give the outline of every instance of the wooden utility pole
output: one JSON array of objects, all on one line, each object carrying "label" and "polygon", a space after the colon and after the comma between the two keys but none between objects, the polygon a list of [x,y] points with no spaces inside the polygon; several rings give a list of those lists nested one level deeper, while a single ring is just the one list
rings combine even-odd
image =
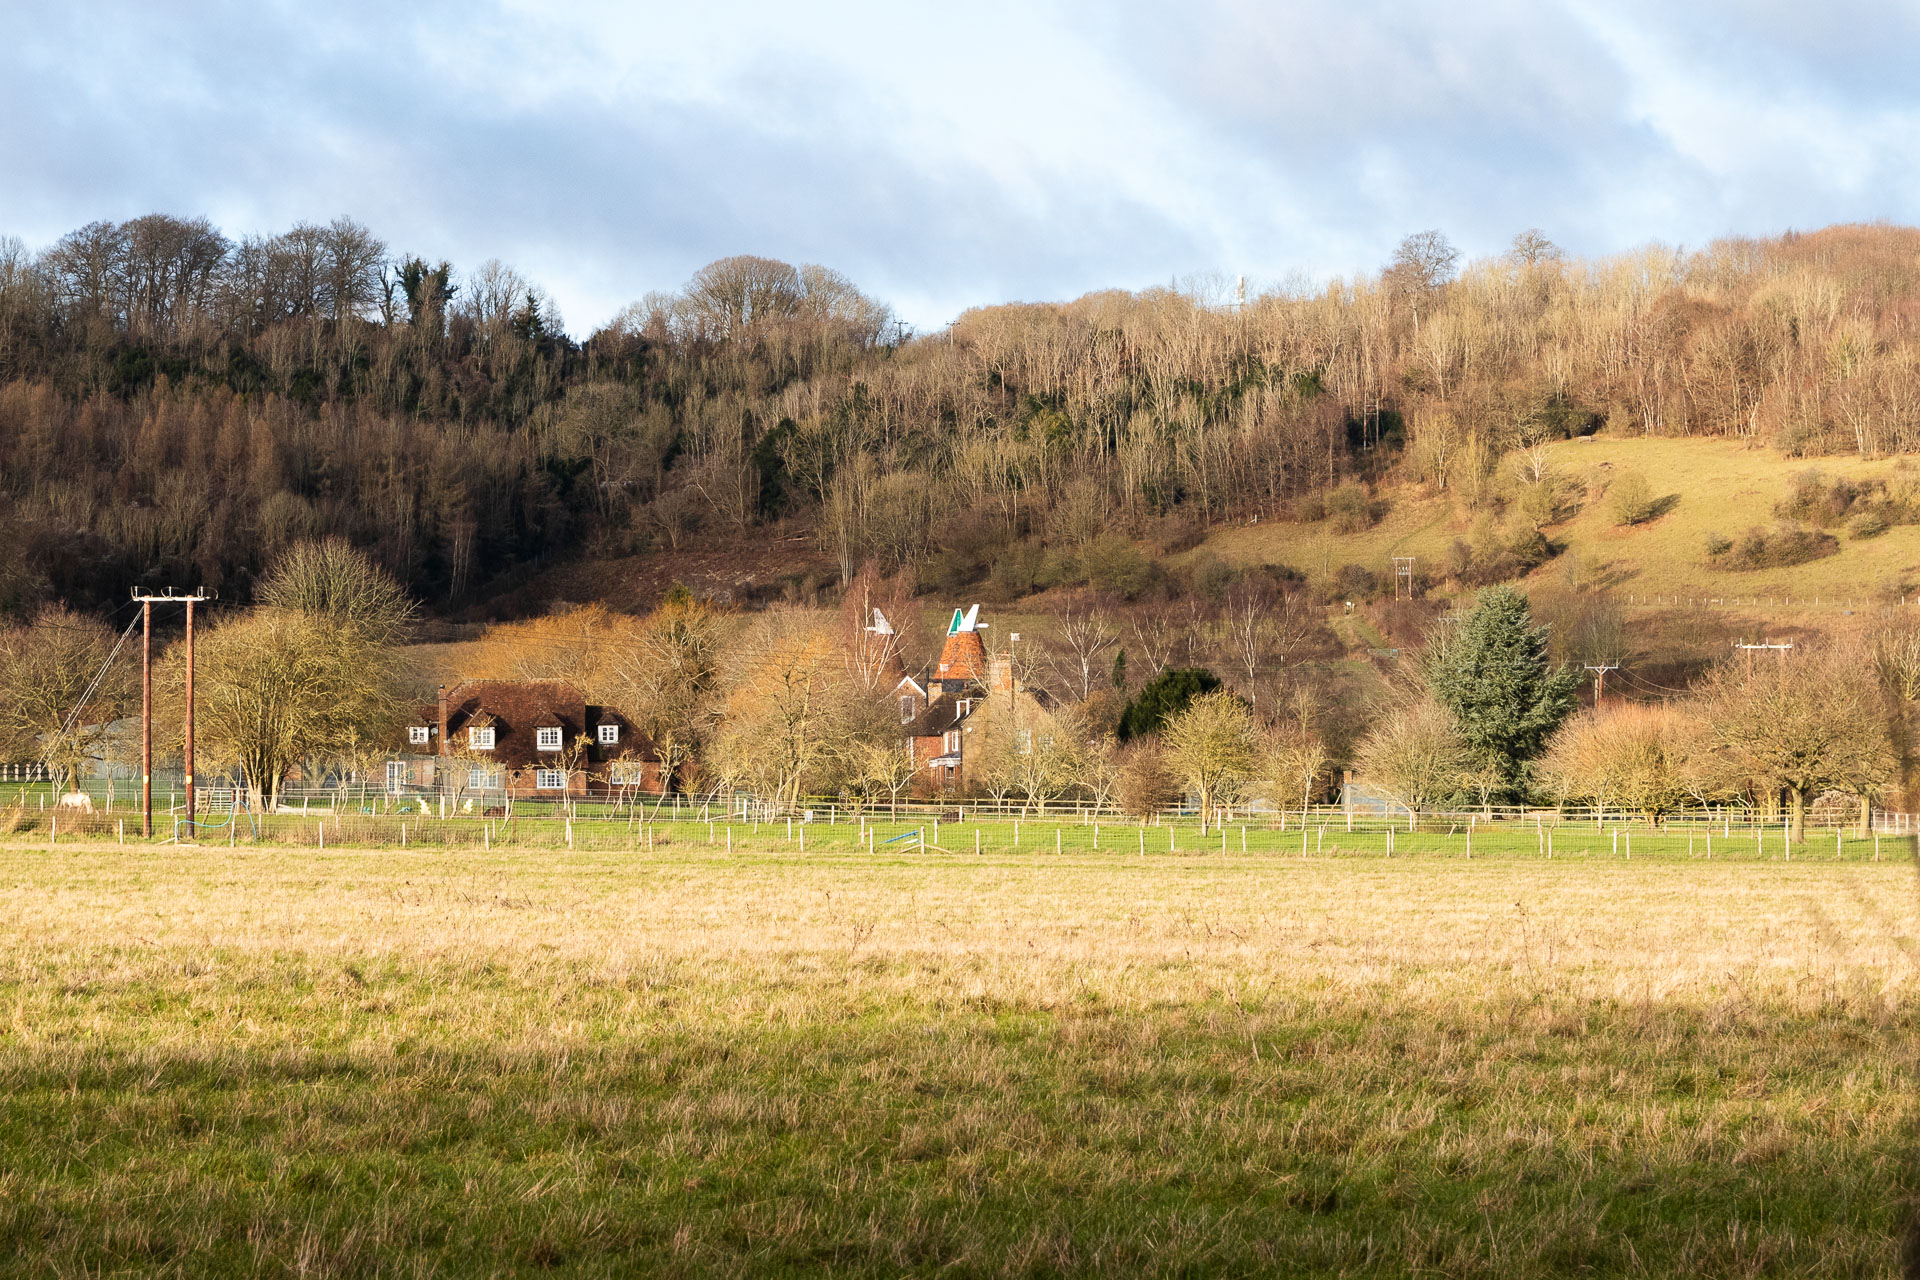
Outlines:
[{"label": "wooden utility pole", "polygon": [[184,793],[186,821],[186,837],[190,842],[195,836],[195,764],[194,719],[195,698],[194,681],[194,604],[199,597],[188,597],[185,603],[185,632],[186,648],[185,671],[184,744]]},{"label": "wooden utility pole", "polygon": [[186,610],[186,661],[184,739],[184,796],[186,803],[187,838],[191,839],[194,833],[194,604],[211,599],[203,592],[183,596],[169,589],[165,595],[136,595],[132,598],[143,605],[142,684],[142,799],[143,835],[152,836],[152,759],[151,630],[153,603],[184,603]]},{"label": "wooden utility pole", "polygon": [[1585,669],[1596,673],[1596,685],[1595,710],[1599,709],[1603,703],[1605,674],[1609,671],[1618,669],[1618,664],[1586,664]]},{"label": "wooden utility pole", "polygon": [[142,833],[144,838],[152,837],[151,790],[152,778],[151,659],[152,601],[144,599],[142,606],[143,639],[142,646],[142,748],[141,763],[142,777],[141,796],[143,820]]}]

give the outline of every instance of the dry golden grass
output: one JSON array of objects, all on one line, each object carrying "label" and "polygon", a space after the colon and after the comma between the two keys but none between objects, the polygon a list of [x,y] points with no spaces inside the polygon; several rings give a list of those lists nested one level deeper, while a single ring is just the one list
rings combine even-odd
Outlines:
[{"label": "dry golden grass", "polygon": [[1007,1274],[1864,1275],[1889,1271],[1911,1184],[1913,987],[1920,937],[1911,867],[1882,864],[986,857],[393,853],[14,849],[0,856],[0,1271],[23,1274],[901,1273]]},{"label": "dry golden grass", "polygon": [[[1798,459],[1729,439],[1659,438],[1607,433],[1554,446],[1554,467],[1576,491],[1599,493],[1612,478],[1631,472],[1646,476],[1656,498],[1674,499],[1668,512],[1642,525],[1619,528],[1605,498],[1586,499],[1571,519],[1549,528],[1549,537],[1580,559],[1583,581],[1611,584],[1623,594],[1770,599],[1778,611],[1790,597],[1797,608],[1817,595],[1828,604],[1851,597],[1859,606],[1885,592],[1912,594],[1920,568],[1920,526],[1898,526],[1871,540],[1855,541],[1841,532],[1838,554],[1787,568],[1732,572],[1708,567],[1704,547],[1709,532],[1736,538],[1753,526],[1772,527],[1775,505],[1786,497],[1793,475],[1816,468],[1830,477],[1899,483],[1912,473],[1907,461],[1836,457]],[[1221,530],[1202,549],[1234,563],[1281,562],[1323,577],[1350,561],[1386,573],[1393,555],[1415,555],[1426,571],[1440,573],[1452,541],[1470,536],[1472,521],[1449,500],[1408,485],[1393,492],[1394,506],[1379,526],[1353,534],[1336,533],[1329,522],[1296,525],[1278,521]],[[1536,579],[1558,582],[1568,572],[1564,561],[1554,560],[1535,572]]]}]

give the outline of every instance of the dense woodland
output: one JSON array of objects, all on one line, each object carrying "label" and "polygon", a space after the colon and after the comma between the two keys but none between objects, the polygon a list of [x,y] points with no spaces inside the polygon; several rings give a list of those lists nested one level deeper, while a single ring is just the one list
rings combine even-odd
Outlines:
[{"label": "dense woodland", "polygon": [[84,608],[120,598],[131,583],[205,585],[244,601],[263,566],[296,541],[337,534],[368,550],[433,610],[454,608],[555,557],[638,553],[786,519],[812,531],[846,578],[867,559],[949,589],[994,578],[1004,594],[1083,579],[1126,595],[1146,581],[1138,540],[1188,536],[1226,518],[1321,518],[1365,518],[1365,493],[1387,474],[1454,491],[1471,508],[1521,508],[1491,480],[1509,447],[1598,429],[1741,436],[1799,454],[1920,449],[1920,367],[1912,320],[1920,301],[1920,231],[1874,225],[1576,261],[1529,232],[1502,258],[1464,264],[1437,232],[1410,237],[1378,275],[1239,299],[1216,284],[973,310],[936,335],[907,338],[883,306],[831,271],[742,257],[710,264],[676,293],[649,295],[583,341],[570,337],[542,289],[496,261],[468,269],[397,252],[351,220],[234,240],[207,223],[157,215],[79,229],[39,255],[0,239],[0,540],[24,552],[0,562],[0,606],[18,615],[53,597]]}]

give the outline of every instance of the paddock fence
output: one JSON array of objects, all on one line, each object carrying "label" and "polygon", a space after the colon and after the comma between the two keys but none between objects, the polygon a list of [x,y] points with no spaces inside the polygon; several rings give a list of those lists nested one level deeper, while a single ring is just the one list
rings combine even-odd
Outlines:
[{"label": "paddock fence", "polygon": [[[1786,814],[1739,805],[1698,808],[1650,818],[1618,807],[1490,805],[1415,811],[1377,792],[1354,787],[1346,803],[1283,807],[1262,803],[1223,805],[1204,817],[1188,802],[1141,815],[1077,800],[968,799],[869,801],[817,796],[787,805],[744,792],[660,797],[635,793],[544,799],[511,798],[503,793],[391,793],[359,786],[287,789],[270,812],[256,811],[244,789],[217,782],[197,790],[195,812],[187,815],[179,788],[155,787],[153,840],[232,845],[656,850],[669,847],[983,851],[1133,851],[1323,854],[1411,851],[1612,853],[1686,849],[1717,857],[1749,848],[1758,856],[1787,845]],[[142,841],[139,791],[134,783],[93,780],[78,803],[40,782],[0,783],[0,837]],[[1884,837],[1907,842],[1920,835],[1920,814],[1874,808],[1863,827],[1857,807],[1811,813],[1804,843],[1831,846],[1840,857],[1870,841],[1876,859]]]}]

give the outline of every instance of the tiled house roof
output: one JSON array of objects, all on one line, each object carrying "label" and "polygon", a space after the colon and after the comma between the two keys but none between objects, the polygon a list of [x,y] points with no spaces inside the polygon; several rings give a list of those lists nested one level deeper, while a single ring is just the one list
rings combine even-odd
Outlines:
[{"label": "tiled house roof", "polygon": [[944,698],[930,704],[907,724],[902,726],[901,734],[910,738],[935,737],[956,726],[967,714],[954,699]]},{"label": "tiled house roof", "polygon": [[943,682],[960,681],[979,681],[984,678],[987,668],[987,657],[982,640],[976,631],[968,630],[954,633],[946,637],[939,659],[931,676],[932,680]]},{"label": "tiled house roof", "polygon": [[[616,708],[586,703],[578,689],[563,680],[515,681],[482,680],[465,682],[447,691],[445,731],[453,752],[488,761],[496,767],[515,770],[553,765],[564,757],[587,769],[616,760],[657,761],[657,753],[649,737]],[[416,726],[428,725],[429,751],[441,754],[439,704],[431,703],[418,708]],[[470,729],[492,728],[495,740],[490,751],[473,750]],[[540,750],[538,739],[540,729],[560,729],[560,750]],[[615,725],[618,739],[609,745],[598,740],[600,725]]]}]

